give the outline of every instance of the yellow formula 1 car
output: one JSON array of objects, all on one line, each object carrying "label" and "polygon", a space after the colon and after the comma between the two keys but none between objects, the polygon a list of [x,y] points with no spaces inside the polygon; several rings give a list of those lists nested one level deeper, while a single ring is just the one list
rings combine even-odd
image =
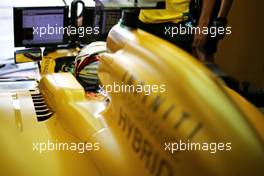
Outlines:
[{"label": "yellow formula 1 car", "polygon": [[[263,175],[264,151],[264,116],[257,108],[235,92],[230,89],[217,77],[204,66],[188,54],[171,44],[139,29],[132,29],[120,24],[113,27],[107,38],[107,46],[108,52],[100,55],[100,63],[98,73],[101,88],[120,86],[118,91],[103,92],[88,96],[84,89],[71,73],[54,73],[56,58],[77,55],[76,50],[69,51],[59,50],[50,53],[43,58],[42,67],[42,77],[37,87],[29,90],[12,91],[0,93],[0,151],[1,155],[0,170],[0,175],[50,175],[133,176],[137,175],[148,176],[201,175]],[[127,87],[132,90],[138,91],[124,91]]]}]

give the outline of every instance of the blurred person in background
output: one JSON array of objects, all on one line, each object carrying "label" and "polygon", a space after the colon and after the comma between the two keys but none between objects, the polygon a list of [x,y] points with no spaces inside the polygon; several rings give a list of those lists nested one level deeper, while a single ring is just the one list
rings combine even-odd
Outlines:
[{"label": "blurred person in background", "polygon": [[[196,34],[194,36],[191,34],[182,34],[170,35],[173,31],[168,32],[165,30],[169,28],[172,29],[180,29],[181,26],[185,26],[188,28],[187,24],[189,23],[190,19],[190,15],[189,11],[190,7],[190,0],[166,0],[166,7],[167,8],[163,9],[141,10],[139,17],[139,28],[140,28],[146,31],[166,40],[174,44],[192,54],[193,48],[191,47],[199,48],[204,45],[207,37],[206,35]],[[201,10],[201,13],[198,26],[201,28],[208,26],[210,21],[215,4],[216,0],[203,0],[203,6]]]},{"label": "blurred person in background", "polygon": [[[202,4],[202,8],[201,13],[199,18],[199,22],[198,27],[209,25],[209,27],[224,28],[226,28],[228,22],[227,17],[233,2],[233,0],[216,0],[213,10],[211,13],[211,17],[209,22],[202,19],[205,18],[208,20],[207,16],[209,15],[204,13],[207,11],[205,10],[208,6],[208,3],[204,0],[200,0],[200,4]],[[192,44],[193,50],[193,54],[200,60],[206,62],[214,62],[214,56],[217,51],[217,47],[219,40],[223,39],[225,36],[225,34],[219,34],[213,37],[209,34],[210,35],[198,35],[194,36],[194,39]],[[211,5],[210,3],[210,7],[211,9]]]}]

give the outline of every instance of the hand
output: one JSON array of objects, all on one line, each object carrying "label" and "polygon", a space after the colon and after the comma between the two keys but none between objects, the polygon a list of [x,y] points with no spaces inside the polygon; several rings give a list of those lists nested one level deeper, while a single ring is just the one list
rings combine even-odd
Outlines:
[{"label": "hand", "polygon": [[193,40],[192,45],[193,49],[197,49],[202,48],[205,44],[207,39],[207,35],[203,34],[195,34]]},{"label": "hand", "polygon": [[206,54],[198,48],[193,48],[193,53],[192,53],[194,57],[198,59],[199,61],[203,62],[207,61]]}]

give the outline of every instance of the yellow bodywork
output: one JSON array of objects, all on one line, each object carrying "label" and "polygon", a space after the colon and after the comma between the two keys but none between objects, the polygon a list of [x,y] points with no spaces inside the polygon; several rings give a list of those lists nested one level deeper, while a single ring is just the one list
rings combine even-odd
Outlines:
[{"label": "yellow bodywork", "polygon": [[47,54],[48,55],[44,55],[43,58],[41,65],[41,69],[40,71],[42,75],[45,75],[50,73],[54,73],[56,64],[56,59],[64,57],[74,57],[78,55],[79,50],[78,48],[76,49],[62,49],[56,50]]},{"label": "yellow bodywork", "polygon": [[[228,88],[213,74],[191,56],[169,43],[145,32],[140,30],[133,30],[117,25],[111,31],[107,40],[108,53],[101,56],[101,62],[99,70],[99,77],[102,85],[113,85],[114,83],[136,85],[141,83],[148,84],[165,85],[167,90],[163,93],[155,93],[148,95],[137,93],[109,93],[110,101],[87,98],[83,89],[74,77],[69,73],[55,73],[51,70],[44,73],[39,85],[39,90],[44,98],[47,105],[53,113],[53,117],[38,123],[30,91],[0,94],[0,137],[1,141],[0,150],[1,154],[0,175],[79,175],[128,176],[141,175],[145,176],[198,175],[263,175],[264,151],[264,121],[263,114],[243,98]],[[172,154],[165,149],[165,143],[172,142],[178,142],[179,140],[203,143],[223,142],[232,144],[232,149],[228,151],[220,151],[213,153],[206,151],[179,151]],[[49,141],[99,144],[99,150],[91,150],[84,153],[79,153],[75,151],[45,151],[41,152],[33,150],[33,143]]]},{"label": "yellow bodywork", "polygon": [[23,63],[28,62],[32,62],[32,59],[31,59],[27,57],[23,54],[17,54],[16,57],[16,63]]}]

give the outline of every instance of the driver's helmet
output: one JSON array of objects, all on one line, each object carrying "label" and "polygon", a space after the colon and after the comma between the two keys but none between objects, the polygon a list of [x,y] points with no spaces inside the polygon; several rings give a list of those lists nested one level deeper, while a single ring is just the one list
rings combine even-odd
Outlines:
[{"label": "driver's helmet", "polygon": [[75,60],[75,65],[74,74],[76,78],[84,88],[87,91],[95,91],[99,89],[98,71],[99,61],[100,63],[99,55],[105,52],[106,52],[106,42],[97,41],[99,42],[94,42],[84,47],[81,51],[77,56]]}]

